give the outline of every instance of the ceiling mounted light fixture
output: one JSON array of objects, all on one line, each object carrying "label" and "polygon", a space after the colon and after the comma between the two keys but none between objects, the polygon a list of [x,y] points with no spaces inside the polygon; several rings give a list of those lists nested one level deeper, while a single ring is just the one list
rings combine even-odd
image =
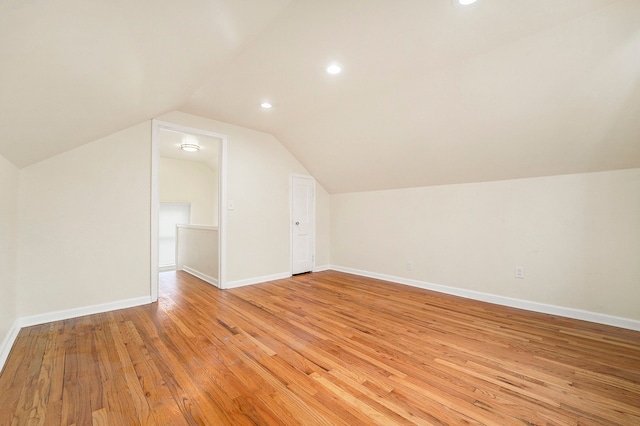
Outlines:
[{"label": "ceiling mounted light fixture", "polygon": [[455,6],[456,5],[460,5],[465,6],[470,5],[476,2],[478,0],[452,0]]},{"label": "ceiling mounted light fixture", "polygon": [[338,74],[342,71],[342,67],[338,64],[336,63],[332,63],[326,67],[326,71],[330,74]]},{"label": "ceiling mounted light fixture", "polygon": [[179,147],[183,150],[189,152],[195,152],[199,151],[200,147],[198,142],[196,139],[192,138],[185,138]]},{"label": "ceiling mounted light fixture", "polygon": [[268,102],[264,102],[259,105],[264,109],[268,109],[272,108],[272,104]]}]

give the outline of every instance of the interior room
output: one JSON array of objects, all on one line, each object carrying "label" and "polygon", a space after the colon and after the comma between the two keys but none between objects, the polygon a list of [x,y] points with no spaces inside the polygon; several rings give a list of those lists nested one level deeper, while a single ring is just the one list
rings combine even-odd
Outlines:
[{"label": "interior room", "polygon": [[8,0],[0,3],[0,316],[0,424],[346,424],[640,424],[640,2],[633,0],[358,0],[350,1],[272,0],[108,3],[73,0],[54,2]]},{"label": "interior room", "polygon": [[219,154],[221,141],[214,137],[198,134],[185,133],[162,127],[158,132],[159,157],[157,182],[159,202],[158,219],[158,272],[185,270],[213,285],[218,286],[219,268]]}]

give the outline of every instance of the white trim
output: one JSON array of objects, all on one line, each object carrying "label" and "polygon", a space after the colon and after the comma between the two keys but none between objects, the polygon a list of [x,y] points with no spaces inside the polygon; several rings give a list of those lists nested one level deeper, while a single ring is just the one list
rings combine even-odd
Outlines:
[{"label": "white trim", "polygon": [[226,243],[227,227],[227,144],[227,135],[221,135],[221,143],[219,149],[218,168],[219,190],[219,203],[218,207],[219,213],[219,228],[218,239],[219,243],[218,252],[218,287],[222,289],[226,287],[227,265],[226,261],[227,257]]},{"label": "white trim", "polygon": [[216,226],[204,225],[184,224],[176,224],[176,227],[179,228],[193,229],[204,230],[218,231],[220,229]]},{"label": "white trim", "polygon": [[158,173],[160,157],[159,152],[159,131],[162,129],[207,136],[216,138],[220,140],[218,161],[219,199],[218,207],[219,211],[218,266],[218,284],[219,288],[225,288],[226,276],[226,232],[227,214],[226,210],[227,200],[227,135],[207,130],[185,126],[171,122],[152,119],[152,133],[151,200],[151,299],[157,302],[159,285],[158,280],[158,226],[159,192]]},{"label": "white trim", "polygon": [[320,265],[322,266],[318,266],[314,267],[314,268],[312,272],[321,272],[325,271],[330,270],[332,269],[331,265]]},{"label": "white trim", "polygon": [[216,287],[218,287],[218,280],[215,278],[201,272],[193,268],[191,268],[185,265],[183,265],[182,270],[208,283]]},{"label": "white trim", "polygon": [[18,318],[13,323],[12,327],[0,346],[0,372],[1,372],[18,335],[21,328],[62,320],[112,311],[116,310],[129,308],[152,303],[151,296],[140,297],[101,304],[50,312],[36,315]]},{"label": "white trim", "polygon": [[0,373],[1,373],[8,357],[20,331],[20,320],[16,319],[13,323],[7,334],[0,345]]},{"label": "white trim", "polygon": [[150,278],[150,297],[152,302],[158,301],[159,285],[159,213],[160,206],[159,195],[159,167],[160,157],[159,124],[154,120],[152,120],[151,145],[151,209],[150,249],[151,253],[150,266],[151,271]]},{"label": "white trim", "polygon": [[632,319],[620,317],[577,309],[507,297],[437,284],[388,275],[370,272],[331,264],[330,269],[341,272],[388,281],[396,283],[429,290],[475,300],[547,314],[565,317],[633,330],[640,331],[640,321]]},{"label": "white trim", "polygon": [[19,322],[21,327],[25,327],[73,318],[101,313],[153,303],[150,296],[140,297],[101,304],[50,312],[21,318]]},{"label": "white trim", "polygon": [[159,272],[168,272],[175,271],[176,269],[176,265],[174,264],[170,265],[167,265],[159,266],[158,269]]},{"label": "white trim", "polygon": [[291,278],[291,272],[285,272],[283,273],[275,274],[271,275],[246,279],[227,282],[227,289],[235,288],[250,285],[256,284],[282,279]]}]

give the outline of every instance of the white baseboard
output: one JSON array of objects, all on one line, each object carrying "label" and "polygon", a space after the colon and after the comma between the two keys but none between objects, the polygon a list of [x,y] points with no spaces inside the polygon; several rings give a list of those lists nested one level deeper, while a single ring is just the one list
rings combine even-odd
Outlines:
[{"label": "white baseboard", "polygon": [[150,296],[141,297],[102,304],[45,313],[16,319],[11,329],[0,346],[0,371],[1,371],[21,328],[51,322],[111,311],[152,303]]},{"label": "white baseboard", "polygon": [[0,345],[0,374],[7,359],[15,341],[21,328],[19,319],[16,319],[13,323],[10,329]]},{"label": "white baseboard", "polygon": [[235,288],[250,285],[256,284],[282,279],[290,278],[292,273],[286,272],[282,273],[265,276],[260,277],[256,277],[242,280],[230,281],[226,283],[225,289]]},{"label": "white baseboard", "polygon": [[158,272],[166,272],[175,271],[176,269],[176,265],[174,264],[172,265],[167,265],[159,266],[158,268]]},{"label": "white baseboard", "polygon": [[42,324],[50,322],[62,320],[111,311],[133,307],[142,305],[152,303],[150,296],[135,298],[95,305],[70,309],[23,317],[19,319],[19,323],[20,327],[24,327]]},{"label": "white baseboard", "polygon": [[319,272],[326,271],[331,269],[331,265],[320,265],[322,266],[317,266],[313,268],[313,272]]},{"label": "white baseboard", "polygon": [[507,297],[437,284],[382,274],[334,265],[331,265],[329,269],[361,276],[383,280],[466,298],[506,306],[542,313],[581,320],[633,330],[640,331],[640,321],[631,319],[577,309]]},{"label": "white baseboard", "polygon": [[183,265],[182,270],[216,287],[218,287],[218,279],[215,278],[201,272],[193,268]]}]

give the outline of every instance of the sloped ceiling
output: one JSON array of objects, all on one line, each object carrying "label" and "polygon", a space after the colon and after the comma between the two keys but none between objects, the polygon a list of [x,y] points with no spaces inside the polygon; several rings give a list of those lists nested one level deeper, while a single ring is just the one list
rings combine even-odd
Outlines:
[{"label": "sloped ceiling", "polygon": [[[170,110],[179,110],[264,131],[275,135],[330,193],[492,180],[640,167],[640,0],[480,0],[470,7],[455,7],[450,0],[344,0],[137,2],[66,2],[27,1],[0,3],[0,127],[0,153],[20,167]],[[323,68],[333,60],[343,65],[342,74],[329,76]],[[274,104],[270,111],[258,108],[263,99]]]},{"label": "sloped ceiling", "polygon": [[219,65],[242,45],[256,36],[291,0],[138,0],[134,1],[108,0],[0,0],[0,153],[19,167],[33,163],[175,109],[193,94]]}]

